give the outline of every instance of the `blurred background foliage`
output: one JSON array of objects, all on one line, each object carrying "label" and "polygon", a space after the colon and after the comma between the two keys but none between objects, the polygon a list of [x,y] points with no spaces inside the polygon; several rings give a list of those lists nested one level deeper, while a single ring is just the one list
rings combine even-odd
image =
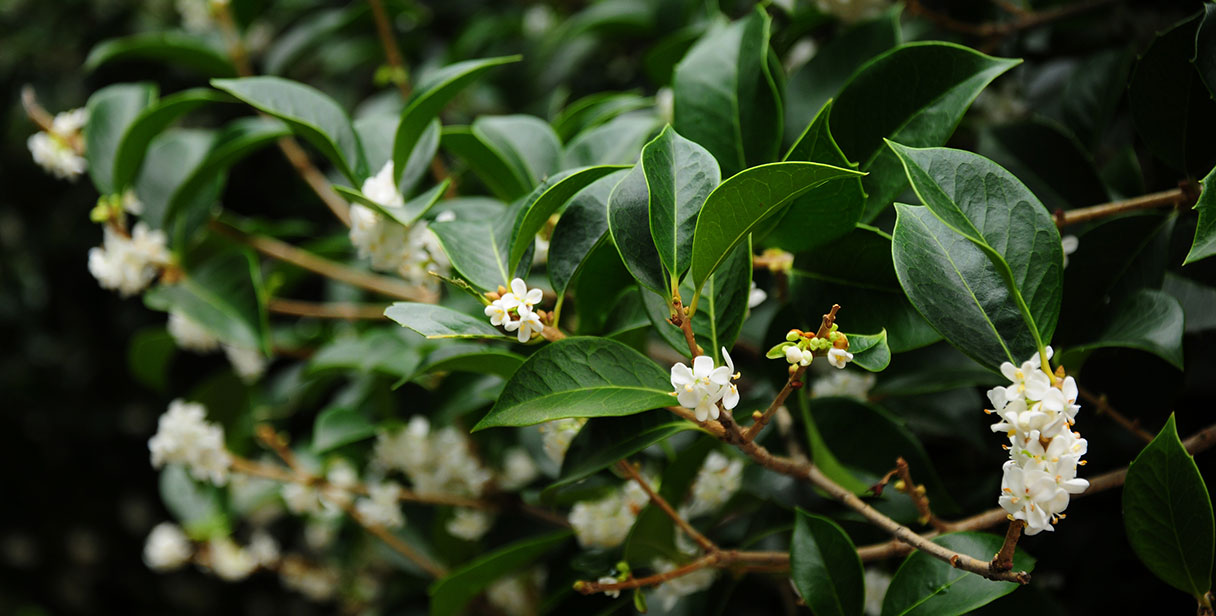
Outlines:
[{"label": "blurred background foliage", "polygon": [[[330,611],[282,589],[271,575],[231,585],[189,569],[161,576],[146,569],[139,557],[148,528],[169,517],[157,493],[157,474],[149,467],[146,442],[168,397],[217,372],[216,360],[178,354],[161,390],[133,377],[128,365],[129,345],[163,326],[163,316],[99,288],[85,267],[87,250],[101,241],[98,228],[87,216],[97,196],[87,181],[59,182],[34,167],[24,141],[35,129],[20,110],[19,89],[29,83],[52,112],[83,105],[92,90],[119,81],[156,80],[163,93],[204,85],[200,76],[152,62],[121,63],[88,73],[81,66],[93,45],[118,35],[175,27],[180,17],[169,0],[0,0],[0,344],[5,492],[0,520],[0,614],[304,614]],[[1126,90],[1138,59],[1156,34],[1198,10],[1198,1],[1111,2],[1075,18],[986,41],[985,52],[1026,60],[983,94],[949,144],[989,156],[1023,178],[1049,207],[1067,209],[1174,187],[1180,176],[1137,135]],[[671,68],[704,27],[703,0],[505,1],[452,0],[387,2],[412,73],[460,59],[522,53],[526,61],[495,73],[471,89],[448,122],[460,122],[482,113],[523,112],[552,120],[571,100],[600,91],[631,91],[648,96],[669,83]],[[1131,555],[1117,515],[1119,494],[1115,490],[1072,504],[1066,528],[1022,543],[1039,560],[1033,585],[985,608],[984,613],[1173,613],[1194,608],[1186,596],[1166,591]],[[303,0],[234,0],[237,16],[260,44],[261,69],[313,84],[349,108],[399,105],[396,91],[376,81],[384,58],[365,4]],[[1173,409],[1183,436],[1211,422],[1216,389],[1216,333],[1188,307],[1185,374],[1150,355],[1126,350],[1102,351],[1087,361],[1084,382],[1154,433]],[[978,389],[892,399],[890,405],[922,439],[962,511],[991,507],[998,476]],[[1194,231],[1191,216],[1164,230],[1161,214],[1148,214],[1085,241],[1074,258],[1123,272],[1130,267],[1179,288],[1179,267]],[[329,223],[326,212],[275,151],[265,150],[233,169],[224,203],[232,211],[294,221],[296,234],[307,235]],[[783,1],[774,6],[774,51],[785,60],[808,52],[805,41],[827,42],[845,27],[801,2]],[[707,602],[721,613],[779,613],[791,607],[791,596],[750,578],[717,586]],[[1083,417],[1092,468],[1111,468],[1129,461],[1141,444],[1087,405]],[[787,143],[797,136],[824,98],[804,70],[792,65],[787,76]],[[997,14],[997,2],[926,0],[924,6],[979,24]],[[1066,290],[1060,341],[1093,320],[1097,308]],[[976,39],[904,15],[903,40],[930,38],[976,45]],[[1186,279],[1216,285],[1216,261],[1187,266]],[[977,437],[969,447],[942,436],[966,424]],[[731,17],[745,14],[752,2],[722,0],[720,8]],[[1205,126],[1191,127],[1208,148],[1216,142]],[[1208,478],[1215,470],[1210,456],[1198,459]],[[1065,289],[1084,289],[1088,281],[1067,279]],[[956,487],[986,484],[986,489],[960,493]],[[915,352],[931,362],[938,347]],[[311,427],[312,415],[286,421]],[[880,538],[856,524],[857,537]],[[1035,1],[1034,9],[1061,4]]]}]

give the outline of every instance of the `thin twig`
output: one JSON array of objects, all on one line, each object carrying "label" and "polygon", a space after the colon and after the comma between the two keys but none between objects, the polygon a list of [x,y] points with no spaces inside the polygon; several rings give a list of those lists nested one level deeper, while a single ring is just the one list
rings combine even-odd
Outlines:
[{"label": "thin twig", "polygon": [[78,132],[71,135],[60,135],[54,132],[54,116],[39,104],[33,87],[25,84],[21,93],[22,104],[28,118],[32,121],[43,131],[56,136],[65,141],[77,155],[84,155],[85,146],[82,134]]},{"label": "thin twig", "polygon": [[754,440],[763,429],[793,391],[803,386],[802,379],[806,369],[803,365],[796,368],[792,367],[792,372],[786,383],[770,405],[763,413],[757,412],[753,414],[754,423],[744,431],[744,438],[749,441]]},{"label": "thin twig", "polygon": [[406,78],[407,72],[388,17],[381,0],[368,0],[371,7],[379,38],[385,53],[386,60],[393,72],[392,80],[400,91],[403,98],[408,98],[411,93],[410,84]]},{"label": "thin twig", "polygon": [[[1116,0],[1093,0],[1071,4],[1048,10],[1034,12],[1005,7],[1016,15],[1016,19],[1000,22],[972,23],[959,20],[926,7],[918,0],[908,0],[907,5],[908,14],[923,17],[944,29],[976,37],[988,39],[992,42],[1020,31],[1030,29],[1098,8]],[[1000,2],[1003,6],[1008,3]]]},{"label": "thin twig", "polygon": [[903,483],[902,491],[910,497],[917,509],[919,516],[918,521],[923,525],[930,525],[938,530],[944,529],[944,523],[932,513],[927,495],[925,486],[921,484],[916,484],[911,477],[909,465],[904,458],[900,457],[896,461],[896,472],[900,477]]},{"label": "thin twig", "polygon": [[637,483],[647,495],[652,503],[665,513],[684,533],[706,552],[713,552],[719,549],[716,544],[694,528],[659,494],[654,490],[631,463],[623,459],[618,461],[617,465],[619,469]]},{"label": "thin twig", "polygon": [[788,568],[789,556],[787,552],[755,552],[731,550],[720,550],[705,555],[682,566],[664,573],[638,578],[632,578],[621,582],[605,583],[590,581],[579,581],[574,584],[574,590],[586,595],[604,592],[616,591],[655,586],[706,568],[725,568],[737,565],[750,568],[761,567],[767,570],[782,570]]},{"label": "thin twig", "polygon": [[1139,419],[1130,419],[1115,409],[1109,402],[1105,394],[1097,395],[1082,387],[1077,387],[1080,397],[1095,406],[1095,414],[1100,415],[1106,415],[1135,436],[1147,443],[1153,441],[1154,435],[1139,426]]},{"label": "thin twig", "polygon": [[385,318],[384,314],[387,304],[361,304],[345,302],[321,303],[279,298],[270,298],[267,304],[268,310],[273,313],[316,318],[355,320],[380,320]]},{"label": "thin twig", "polygon": [[1055,210],[1055,219],[1057,227],[1063,227],[1069,225],[1108,217],[1123,213],[1137,210],[1170,207],[1193,204],[1197,194],[1194,189],[1185,186],[1178,188],[1159,192],[1119,201],[1070,210]]},{"label": "thin twig", "polygon": [[339,264],[271,237],[259,235],[248,234],[234,227],[218,221],[213,221],[210,225],[211,229],[248,246],[265,255],[297,266],[323,276],[390,297],[420,302],[433,303],[436,299],[434,293],[427,289],[408,285],[399,280],[366,272]]},{"label": "thin twig", "polygon": [[1010,519],[1004,541],[1001,548],[993,558],[989,565],[991,570],[995,572],[1002,572],[1011,570],[1013,566],[1013,560],[1017,543],[1021,535],[1025,522],[1018,519]]}]

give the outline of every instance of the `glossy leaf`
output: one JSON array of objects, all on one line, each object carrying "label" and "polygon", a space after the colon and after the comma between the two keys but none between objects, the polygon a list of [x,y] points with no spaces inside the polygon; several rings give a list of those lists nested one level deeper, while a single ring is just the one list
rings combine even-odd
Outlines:
[{"label": "glossy leaf", "polygon": [[149,143],[159,134],[182,115],[209,103],[229,100],[224,96],[209,89],[191,89],[169,96],[144,109],[132,122],[122,136],[114,155],[113,176],[112,184],[117,192],[121,192],[135,179],[148,148]]},{"label": "glossy leaf", "polygon": [[624,166],[603,165],[566,171],[546,181],[535,192],[534,198],[523,210],[521,215],[515,222],[510,252],[507,261],[508,266],[519,263],[525,252],[534,244],[536,235],[540,232],[551,216],[582,190],[598,180],[619,170],[628,168]]},{"label": "glossy leaf", "polygon": [[1032,119],[995,126],[981,132],[977,151],[1008,170],[1025,183],[1050,211],[1087,206],[1110,201],[1110,196],[1090,156],[1076,138],[1054,123],[1041,119]]},{"label": "glossy leaf", "polygon": [[[914,552],[902,563],[892,580],[883,602],[882,616],[955,616],[968,613],[1017,589],[1018,583],[992,581],[951,566],[947,563],[921,552]],[[940,536],[933,541],[954,551],[987,561],[1000,549],[1004,539],[996,535],[974,532],[960,532]],[[1032,571],[1036,560],[1019,549],[1014,553],[1013,566],[1015,570]]]},{"label": "glossy leaf", "polygon": [[[912,303],[953,344],[990,367],[1029,356],[1053,334],[1060,310],[1063,254],[1056,226],[1047,211],[1029,190],[1005,170],[976,154],[943,148],[917,149],[890,144],[903,163],[917,195],[926,205],[926,212],[901,204],[892,248],[899,280]],[[965,237],[972,245],[971,249],[957,242],[951,235]],[[1021,327],[1008,317],[1010,312],[1020,317]],[[955,304],[955,310],[942,313],[946,304]]]},{"label": "glossy leaf", "polygon": [[276,77],[263,77],[212,80],[212,86],[227,92],[260,110],[284,121],[298,134],[317,148],[352,182],[360,183],[369,175],[362,149],[350,119],[342,108],[331,98],[313,87],[297,82]]},{"label": "glossy leaf", "polygon": [[1110,308],[1106,326],[1093,341],[1066,349],[1060,361],[1070,367],[1094,350],[1114,347],[1138,349],[1158,356],[1180,370],[1183,370],[1183,356],[1184,310],[1178,299],[1165,292],[1152,289],[1141,289],[1120,304]]},{"label": "glossy leaf", "polygon": [[489,221],[457,220],[432,223],[429,228],[437,235],[454,269],[475,286],[483,290],[493,290],[500,286],[508,286],[514,277],[521,276],[531,264],[523,261],[515,271],[507,269],[507,238],[498,233],[495,226]]},{"label": "glossy leaf", "polygon": [[612,191],[608,203],[608,225],[611,239],[628,271],[639,284],[666,299],[671,297],[671,286],[666,276],[650,230],[649,217],[649,194],[642,165],[637,165],[623,177]]},{"label": "glossy leaf", "polygon": [[603,241],[608,231],[608,200],[613,189],[627,172],[618,171],[597,180],[574,196],[567,205],[553,230],[550,240],[547,269],[552,288],[559,298],[565,295],[566,289],[594,248]]},{"label": "glossy leaf", "polygon": [[560,476],[553,487],[574,483],[673,435],[686,430],[697,429],[696,425],[662,409],[620,417],[597,417],[589,420],[571,442],[562,463]]},{"label": "glossy leaf", "polygon": [[1185,316],[1185,328],[1184,332],[1188,334],[1216,328],[1216,311],[1209,309],[1216,304],[1216,288],[1195,281],[1173,273],[1167,273],[1162,290],[1178,299],[1183,308]]},{"label": "glossy leaf", "polygon": [[1165,425],[1153,441],[1142,450],[1129,467],[1122,493],[1123,518],[1128,541],[1140,561],[1159,578],[1178,589],[1198,597],[1210,590],[1216,537],[1211,500],[1204,480],[1192,456],[1187,452],[1178,436],[1174,415],[1171,414]]},{"label": "glossy leaf", "polygon": [[[866,197],[859,177],[846,176],[829,180],[794,200],[779,221],[765,238],[765,243],[793,252],[802,252],[831,241],[852,231],[861,216]],[[856,163],[847,160],[833,139],[828,125],[832,102],[828,101],[785,156],[785,161],[803,161],[824,163],[847,169],[856,169]]]},{"label": "glossy leaf", "polygon": [[[724,265],[706,282],[703,292],[704,300],[692,319],[693,332],[706,353],[721,361],[720,352],[721,347],[732,348],[738,337],[748,310],[748,302],[752,279],[752,250],[749,242],[739,245]],[[649,293],[642,293],[642,299],[649,319],[662,338],[678,352],[690,358],[688,346],[681,329],[666,320],[670,317],[670,308],[661,298]],[[681,285],[681,295],[688,296],[692,295],[693,289],[690,279]]]},{"label": "glossy leaf", "polygon": [[787,142],[797,140],[802,129],[830,99],[837,97],[841,89],[858,69],[871,59],[899,44],[901,37],[899,23],[900,7],[896,5],[876,18],[856,24],[835,36],[818,49],[808,62],[789,76],[785,101],[785,133]]},{"label": "glossy leaf", "polygon": [[100,67],[111,63],[133,60],[144,60],[164,62],[175,67],[189,67],[209,77],[234,77],[237,72],[225,50],[212,39],[178,31],[148,32],[102,41],[89,52],[83,66],[84,71],[93,71]]},{"label": "glossy leaf", "polygon": [[871,174],[861,181],[868,196],[861,221],[872,221],[907,185],[907,178],[901,173],[899,162],[883,144],[884,138],[914,147],[932,147],[945,143],[976,96],[994,79],[1021,61],[991,57],[952,43],[918,42],[902,45],[870,61],[853,76],[835,101],[830,122],[831,133],[847,159],[860,162],[860,169]]},{"label": "glossy leaf", "polygon": [[[370,173],[374,174],[380,171],[392,158],[393,139],[399,117],[395,115],[377,115],[357,119],[352,123],[361,143]],[[415,144],[415,148],[407,159],[406,168],[399,178],[398,189],[403,196],[410,196],[423,178],[430,170],[430,166],[439,148],[441,130],[441,126],[438,120],[433,120],[425,129]]]},{"label": "glossy leaf", "polygon": [[86,106],[89,119],[83,131],[88,172],[98,192],[104,195],[113,194],[117,189],[113,182],[118,150],[125,134],[142,112],[156,101],[157,87],[147,84],[115,84],[98,90],[91,95]]},{"label": "glossy leaf", "polygon": [[528,193],[530,186],[514,170],[504,156],[484,141],[469,126],[447,126],[442,129],[441,147],[463,160],[482,182],[497,198],[507,201],[512,201]]},{"label": "glossy leaf", "polygon": [[337,370],[370,374],[374,373],[400,378],[413,374],[421,362],[421,355],[414,340],[409,340],[397,329],[375,328],[355,336],[339,337],[319,348],[308,364],[308,371],[312,373],[328,370]]},{"label": "glossy leaf", "polygon": [[830,179],[850,175],[860,175],[855,171],[818,163],[802,162],[781,162],[750,168],[726,180],[709,195],[698,219],[694,235],[691,276],[698,291],[737,245],[743,241],[754,227],[792,200]]},{"label": "glossy leaf", "polygon": [[604,124],[590,129],[580,134],[567,144],[562,157],[562,168],[607,164],[622,164],[631,165],[637,162],[642,148],[661,126],[660,120],[651,113],[637,112],[617,117]]},{"label": "glossy leaf", "polygon": [[646,182],[649,198],[649,219],[652,239],[670,279],[679,280],[690,265],[693,237],[697,217],[706,198],[718,185],[721,180],[717,163],[708,150],[678,134],[669,125],[662,133],[643,148],[640,162]]},{"label": "glossy leaf", "polygon": [[420,83],[401,114],[393,145],[394,178],[399,185],[410,156],[423,133],[444,107],[463,89],[491,68],[519,61],[521,56],[500,57],[465,61],[446,66],[430,74],[426,80]]},{"label": "glossy leaf", "polygon": [[754,165],[774,160],[782,133],[780,96],[768,61],[771,20],[763,9],[758,8],[747,16],[731,24],[715,24],[688,52],[675,68],[672,84],[674,92],[674,126],[681,135],[703,146],[717,159],[723,174],[728,176]]},{"label": "glossy leaf", "polygon": [[389,220],[393,221],[407,228],[412,226],[438,202],[450,184],[450,179],[446,179],[424,193],[406,202],[400,206],[387,207],[369,198],[361,192],[349,187],[338,185],[333,186],[335,191],[352,203],[358,203],[367,207]]},{"label": "glossy leaf", "polygon": [[[140,219],[152,227],[169,231],[174,229],[173,223],[179,212],[195,210],[193,214],[202,214],[219,196],[223,178],[215,175],[209,176],[210,182],[195,182],[187,194],[184,190],[192,178],[205,164],[216,138],[212,132],[198,129],[171,129],[158,136],[148,144],[145,158],[133,188],[143,207]],[[174,198],[181,199],[183,206],[173,210]]]},{"label": "glossy leaf", "polygon": [[469,344],[445,344],[427,356],[422,366],[418,368],[416,374],[440,372],[464,372],[495,375],[507,379],[522,365],[525,358],[518,354],[498,348]]},{"label": "glossy leaf", "polygon": [[265,309],[261,288],[261,275],[257,260],[250,253],[234,250],[210,257],[195,266],[187,262],[182,280],[173,285],[159,285],[144,294],[145,305],[156,310],[180,312],[222,341],[243,348],[265,351],[268,346]]},{"label": "glossy leaf", "polygon": [[548,344],[531,356],[512,377],[493,408],[475,427],[474,431],[497,426],[525,426],[552,420],[573,417],[611,417],[629,415],[669,405],[673,400],[667,372],[648,358],[625,345],[608,339],[573,337]]},{"label": "glossy leaf", "polygon": [[1207,173],[1216,161],[1216,144],[1204,136],[1216,133],[1216,103],[1202,82],[1200,73],[1192,62],[1197,50],[1196,45],[1200,16],[1195,15],[1158,36],[1137,62],[1128,87],[1129,108],[1139,136],[1154,155],[1181,173],[1193,176]]},{"label": "glossy leaf", "polygon": [[505,335],[490,324],[487,318],[471,316],[439,305],[408,302],[396,302],[385,310],[386,317],[428,338],[469,338],[506,339]]},{"label": "glossy leaf", "polygon": [[863,569],[854,544],[841,527],[827,517],[808,513],[798,508],[790,548],[791,578],[800,595],[816,616],[860,616],[865,598],[865,591]]},{"label": "glossy leaf", "polygon": [[432,584],[428,590],[431,599],[430,606],[430,616],[454,616],[461,613],[464,606],[493,582],[507,575],[521,571],[544,554],[556,548],[572,536],[571,530],[564,530],[515,542],[484,555],[465,565]]},{"label": "glossy leaf", "polygon": [[648,108],[653,105],[653,100],[647,97],[643,97],[631,92],[600,92],[585,96],[566,106],[554,119],[552,123],[555,132],[563,142],[570,142],[578,135],[598,126],[601,126],[622,115],[636,110]]},{"label": "glossy leaf", "polygon": [[889,365],[891,358],[891,350],[888,344],[886,329],[878,333],[868,335],[848,334],[849,345],[849,352],[853,354],[852,364],[871,372],[878,372],[883,370]]},{"label": "glossy leaf", "polygon": [[559,169],[562,149],[560,142],[547,122],[534,116],[518,114],[505,116],[481,116],[471,125],[474,134],[502,157],[507,164],[528,189],[533,188]]},{"label": "glossy leaf", "polygon": [[313,432],[312,452],[321,454],[344,445],[364,440],[375,435],[376,431],[375,426],[356,410],[341,406],[337,406],[325,410],[317,416]]},{"label": "glossy leaf", "polygon": [[1198,199],[1193,209],[1198,211],[1198,221],[1192,245],[1184,261],[1184,265],[1196,262],[1216,254],[1216,169],[1212,169],[1201,181],[1201,191]]}]

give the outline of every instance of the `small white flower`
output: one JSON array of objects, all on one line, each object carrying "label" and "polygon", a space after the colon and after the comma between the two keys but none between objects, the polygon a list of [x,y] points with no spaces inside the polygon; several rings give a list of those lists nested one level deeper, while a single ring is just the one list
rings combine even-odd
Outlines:
[{"label": "small white flower", "polygon": [[765,301],[767,297],[767,293],[756,285],[752,280],[749,292],[748,303],[748,308],[755,308]]},{"label": "small white flower", "polygon": [[52,120],[52,132],[58,135],[65,136],[73,135],[81,131],[87,122],[88,118],[88,110],[82,107],[58,113]]},{"label": "small white flower", "polygon": [[386,470],[399,470],[409,478],[414,491],[423,494],[447,494],[474,498],[480,496],[494,477],[494,473],[485,467],[473,454],[467,436],[451,426],[432,431],[429,421],[424,416],[414,416],[405,428],[390,432],[380,432],[374,451],[375,464]]},{"label": "small white flower", "polygon": [[643,506],[648,502],[648,498],[643,490],[634,482],[630,482],[621,489],[615,491],[595,501],[581,501],[575,504],[568,517],[581,546],[590,547],[613,548],[621,544],[627,536]]},{"label": "small white flower", "polygon": [[531,483],[538,476],[539,471],[530,454],[521,447],[513,447],[505,453],[503,461],[503,472],[500,479],[500,486],[506,490],[517,490]]},{"label": "small white flower", "polygon": [[492,528],[493,518],[488,513],[479,510],[463,508],[457,508],[445,525],[445,530],[453,536],[470,541],[475,541],[485,535]]},{"label": "small white flower", "polygon": [[337,572],[331,569],[313,566],[303,559],[297,556],[289,556],[283,560],[279,570],[280,580],[285,587],[297,591],[314,601],[322,602],[332,599],[337,592],[340,578]]},{"label": "small white flower", "polygon": [[259,529],[251,535],[250,543],[247,549],[251,557],[262,567],[271,567],[279,561],[280,557],[280,549],[279,544],[275,538],[264,530]]},{"label": "small white flower", "polygon": [[223,428],[217,424],[208,423],[205,419],[205,408],[202,404],[186,402],[178,399],[171,402],[167,411],[160,417],[157,432],[149,441],[152,467],[159,468],[167,463],[184,464],[196,479],[222,485],[227,481],[230,463],[230,456],[225,448]]},{"label": "small white flower", "polygon": [[163,231],[150,229],[145,223],[135,223],[130,238],[116,232],[109,226],[105,226],[103,246],[89,249],[88,268],[103,288],[116,290],[125,298],[142,291],[155,279],[161,268],[169,263],[171,258],[166,246],[167,240]]},{"label": "small white flower", "polygon": [[362,194],[380,205],[387,208],[403,207],[404,203],[404,197],[398,190],[393,180],[394,168],[391,159],[383,165],[379,172],[365,180],[361,187]]},{"label": "small white flower", "polygon": [[526,305],[521,304],[517,309],[520,319],[515,321],[510,321],[504,324],[504,329],[509,332],[517,332],[517,338],[518,342],[523,343],[530,341],[534,334],[540,334],[545,327],[536,313],[531,311]]},{"label": "small white flower", "polygon": [[148,534],[143,553],[144,563],[151,569],[158,571],[171,571],[179,568],[189,561],[194,551],[191,543],[183,531],[175,524],[168,522],[161,522]]},{"label": "small white flower", "polygon": [[359,499],[355,506],[358,513],[367,523],[388,528],[396,528],[405,525],[405,519],[401,511],[399,500],[401,488],[397,483],[389,481],[368,486],[368,497]]},{"label": "small white flower", "polygon": [[730,458],[716,450],[708,454],[691,487],[688,504],[681,510],[686,518],[690,518],[714,512],[726,503],[738,490],[741,484],[743,465],[741,460]]},{"label": "small white flower", "polygon": [[1061,238],[1062,249],[1063,253],[1063,267],[1067,267],[1069,263],[1069,256],[1075,252],[1079,246],[1079,239],[1073,235],[1066,235]]},{"label": "small white flower", "polygon": [[811,398],[830,397],[850,397],[864,402],[868,399],[869,392],[877,382],[874,374],[855,370],[826,370],[823,374],[819,375],[812,381]]},{"label": "small white flower", "polygon": [[537,616],[537,600],[540,595],[539,589],[527,573],[520,573],[500,578],[489,585],[486,589],[486,597],[491,604],[507,616]]},{"label": "small white flower", "polygon": [[530,311],[533,310],[534,306],[543,300],[543,291],[538,288],[529,289],[524,281],[520,278],[516,278],[511,281],[510,290],[511,293],[518,303],[517,306],[522,305]]},{"label": "small white flower", "polygon": [[540,424],[538,428],[542,434],[545,454],[554,462],[560,466],[571,443],[586,422],[586,418],[568,418],[550,421]]},{"label": "small white flower", "polygon": [[239,581],[249,576],[258,566],[257,560],[246,550],[235,543],[228,537],[212,538],[208,545],[210,558],[209,563],[211,568],[217,576],[228,581]]},{"label": "small white flower", "polygon": [[[614,584],[620,582],[615,576],[605,576],[598,579],[596,583],[603,584]],[[604,595],[610,598],[619,598],[620,594],[620,589],[615,589],[613,590],[607,590],[603,591]]]},{"label": "small white flower", "polygon": [[170,309],[168,320],[167,329],[179,348],[199,353],[208,353],[219,349],[220,341],[206,329],[180,311]]},{"label": "small white flower", "polygon": [[280,495],[289,511],[298,514],[320,513],[322,509],[318,491],[313,487],[295,483],[286,483],[280,489]]},{"label": "small white flower", "polygon": [[75,152],[72,147],[61,138],[44,132],[39,132],[30,136],[27,141],[27,146],[31,153],[33,160],[46,171],[57,178],[73,180],[85,172],[87,165],[86,159]]},{"label": "small white flower", "polygon": [[853,358],[853,354],[845,350],[833,347],[828,352],[827,357],[829,364],[839,369],[843,369]]},{"label": "small white flower", "polygon": [[694,410],[698,421],[705,421],[710,418],[718,419],[719,415],[717,404],[725,395],[731,376],[730,367],[724,366],[715,368],[713,359],[705,355],[694,357],[692,370],[682,363],[676,363],[671,369],[671,382],[680,404],[685,407]]},{"label": "small white flower", "polygon": [[504,305],[504,301],[501,298],[484,307],[484,312],[485,316],[490,317],[491,324],[495,326],[501,326],[511,320],[508,310]]},{"label": "small white flower", "polygon": [[256,382],[264,373],[268,364],[266,357],[258,350],[225,343],[222,348],[234,371],[243,382],[248,383]]}]

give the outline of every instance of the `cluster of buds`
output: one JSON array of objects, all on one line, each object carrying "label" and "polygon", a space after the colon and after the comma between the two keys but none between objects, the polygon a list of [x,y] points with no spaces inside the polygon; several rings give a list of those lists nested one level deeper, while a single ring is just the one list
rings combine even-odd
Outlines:
[{"label": "cluster of buds", "polygon": [[536,334],[540,334],[544,328],[542,317],[549,317],[544,312],[533,308],[543,299],[543,292],[538,288],[529,289],[521,278],[516,278],[511,281],[510,291],[500,286],[496,292],[489,292],[484,295],[492,301],[484,309],[485,316],[489,317],[492,325],[502,328],[508,332],[516,332],[519,343],[526,343]]},{"label": "cluster of buds", "polygon": [[853,358],[853,354],[848,352],[849,344],[848,338],[844,333],[837,331],[837,325],[833,323],[827,336],[821,337],[814,332],[806,332],[793,328],[787,333],[785,341],[773,347],[765,355],[771,359],[784,358],[790,365],[791,372],[810,365],[816,355],[827,357],[830,364],[842,370]]}]

